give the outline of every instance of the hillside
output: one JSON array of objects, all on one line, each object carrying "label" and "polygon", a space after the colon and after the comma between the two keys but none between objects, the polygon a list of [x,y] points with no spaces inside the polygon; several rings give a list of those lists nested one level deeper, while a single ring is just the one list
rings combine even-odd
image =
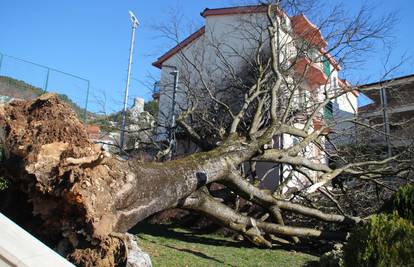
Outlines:
[{"label": "hillside", "polygon": [[26,82],[14,79],[10,77],[4,76],[0,76],[0,95],[9,96],[14,98],[18,98],[28,100],[33,99],[42,94],[43,90],[40,88],[31,85],[26,83]]},{"label": "hillside", "polygon": [[[43,89],[32,85],[20,80],[5,76],[0,76],[0,96],[8,96],[13,98],[17,98],[27,100],[31,100],[44,93]],[[84,113],[84,109],[80,107],[70,99],[67,95],[63,94],[58,94],[59,98],[64,101],[71,105],[79,117],[82,117]]]}]

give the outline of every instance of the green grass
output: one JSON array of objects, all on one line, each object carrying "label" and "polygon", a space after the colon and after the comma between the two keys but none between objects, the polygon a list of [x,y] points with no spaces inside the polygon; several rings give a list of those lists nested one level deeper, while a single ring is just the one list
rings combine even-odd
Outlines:
[{"label": "green grass", "polygon": [[137,233],[139,246],[150,255],[154,267],[171,266],[189,267],[196,266],[279,266],[287,267],[294,266],[313,266],[318,259],[318,257],[307,254],[279,249],[263,249],[252,246],[246,242],[239,242],[232,239],[217,235],[211,234],[197,234],[190,231],[178,228],[170,228],[163,226],[141,224],[137,226],[133,232]]}]

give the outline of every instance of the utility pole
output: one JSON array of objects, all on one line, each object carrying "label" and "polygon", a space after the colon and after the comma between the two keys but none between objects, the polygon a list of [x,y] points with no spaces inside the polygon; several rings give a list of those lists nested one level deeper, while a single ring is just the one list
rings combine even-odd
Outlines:
[{"label": "utility pole", "polygon": [[135,31],[139,24],[139,22],[135,16],[132,12],[133,11],[129,11],[129,15],[132,23],[132,28],[131,39],[129,57],[128,69],[127,74],[127,78],[125,90],[124,101],[124,105],[122,115],[122,124],[121,128],[120,147],[122,151],[124,147],[125,138],[126,116],[126,114],[128,106],[128,94],[130,79],[132,60],[133,49],[134,45]]},{"label": "utility pole", "polygon": [[384,125],[385,139],[387,147],[387,151],[388,157],[391,157],[392,156],[392,152],[390,140],[390,129],[389,125],[388,106],[387,97],[385,88],[381,87],[380,91],[382,108],[383,110],[383,119]]}]

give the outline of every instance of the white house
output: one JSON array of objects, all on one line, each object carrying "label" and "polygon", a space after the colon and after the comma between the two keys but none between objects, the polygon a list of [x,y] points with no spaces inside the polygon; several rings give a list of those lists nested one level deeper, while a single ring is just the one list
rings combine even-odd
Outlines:
[{"label": "white house", "polygon": [[[204,26],[203,26],[160,57],[152,64],[161,70],[159,101],[159,120],[166,128],[160,128],[160,138],[167,138],[167,129],[172,123],[173,97],[175,102],[175,116],[179,113],[180,108],[187,105],[186,91],[189,86],[196,88],[200,82],[196,75],[202,75],[207,79],[216,81],[217,88],[227,80],[229,65],[234,72],[241,71],[246,67],[245,58],[254,55],[259,43],[263,43],[265,50],[269,49],[267,28],[268,23],[266,6],[242,6],[216,9],[206,9],[200,14],[204,19]],[[295,100],[295,109],[304,109],[309,97],[316,101],[323,101],[327,95],[331,95],[345,87],[347,83],[339,78],[338,74],[341,69],[338,63],[326,50],[327,44],[317,27],[310,22],[303,14],[290,17],[285,12],[278,12],[278,18],[281,25],[280,33],[281,53],[281,61],[288,61],[295,57],[295,73],[305,73],[300,92]],[[357,93],[348,92],[328,104],[315,121],[313,127],[320,127],[324,120],[329,119],[341,120],[357,114]],[[269,169],[274,168],[280,177],[283,167],[277,169],[276,164],[262,163],[258,170],[258,176],[262,177]],[[278,146],[288,147],[295,143],[295,138],[286,135],[278,142]],[[324,160],[324,155],[316,148],[308,151],[315,160]],[[344,132],[351,124],[338,124],[332,131]],[[174,78],[175,70],[179,71],[178,87],[174,97]],[[297,48],[299,43],[306,43],[310,48],[304,53]],[[267,187],[273,188],[279,182],[274,180],[267,182]],[[196,74],[197,70],[188,62],[193,62],[202,72]]]}]

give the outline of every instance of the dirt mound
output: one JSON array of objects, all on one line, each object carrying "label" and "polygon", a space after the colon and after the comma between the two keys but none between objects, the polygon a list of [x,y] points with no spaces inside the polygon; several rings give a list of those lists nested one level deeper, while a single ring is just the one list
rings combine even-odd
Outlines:
[{"label": "dirt mound", "polygon": [[[0,163],[0,168],[11,184],[8,203],[14,203],[13,208],[17,214],[25,212],[25,219],[33,223],[26,225],[29,231],[33,233],[40,233],[39,238],[56,249],[62,254],[70,255],[76,247],[76,252],[71,259],[81,266],[83,261],[93,262],[90,258],[86,258],[81,255],[89,255],[98,259],[100,254],[107,254],[114,253],[113,257],[106,257],[111,263],[100,263],[99,266],[114,266],[116,261],[124,261],[125,255],[119,248],[123,243],[117,238],[109,238],[107,233],[112,231],[105,221],[99,225],[99,220],[107,211],[107,205],[111,207],[112,192],[111,188],[115,187],[117,180],[122,185],[123,179],[115,179],[122,171],[112,166],[112,158],[89,140],[83,125],[69,105],[62,101],[54,94],[46,94],[32,101],[15,101],[0,108],[0,139],[5,151],[6,160]],[[97,193],[106,197],[101,201],[95,201]],[[104,159],[108,161],[106,165],[100,165]],[[18,203],[15,198],[23,198]],[[120,168],[126,169],[123,165],[119,164]],[[115,240],[108,245],[108,240]],[[91,249],[97,253],[91,254]]]},{"label": "dirt mound", "polygon": [[88,146],[92,145],[81,122],[77,119],[76,115],[69,105],[59,100],[57,95],[53,94],[45,94],[40,97],[31,101],[15,101],[4,107],[4,116],[0,116],[0,125],[5,125],[7,120],[7,126],[4,130],[7,138],[4,142],[5,147],[14,150],[8,152],[22,156],[28,154],[35,149],[32,144],[39,146],[56,142],[61,142],[68,143],[74,146]]}]

